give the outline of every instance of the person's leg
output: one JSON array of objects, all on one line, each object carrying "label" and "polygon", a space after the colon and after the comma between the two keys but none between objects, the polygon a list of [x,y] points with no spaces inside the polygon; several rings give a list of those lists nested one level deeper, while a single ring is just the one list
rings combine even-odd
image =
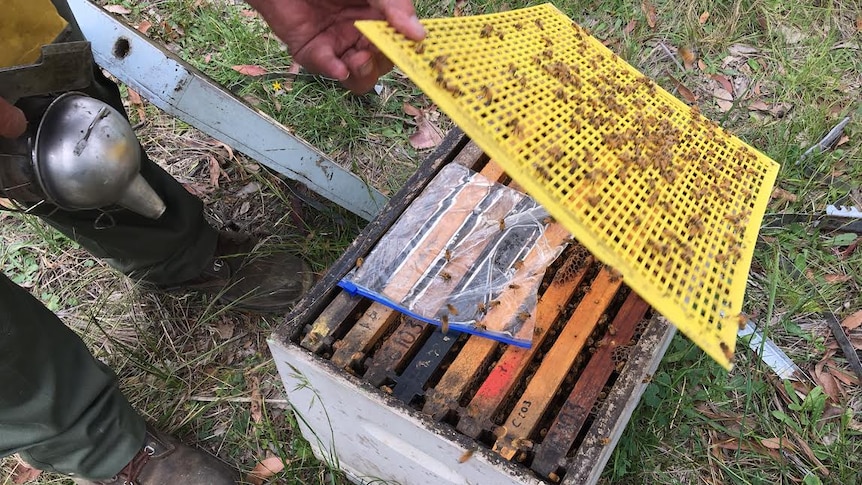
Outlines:
[{"label": "person's leg", "polygon": [[116,378],[112,371],[92,357],[83,342],[51,312],[27,292],[0,273],[0,456],[18,452],[31,465],[40,469],[102,478],[114,475],[138,452],[144,442],[145,426],[143,418],[134,411],[118,389]]}]

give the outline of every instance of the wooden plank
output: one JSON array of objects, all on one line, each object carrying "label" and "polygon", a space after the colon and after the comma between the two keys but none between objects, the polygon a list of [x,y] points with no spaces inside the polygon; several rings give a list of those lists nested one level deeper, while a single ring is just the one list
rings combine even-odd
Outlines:
[{"label": "wooden plank", "polygon": [[535,334],[533,345],[530,349],[526,349],[509,346],[472,398],[457,425],[458,431],[473,438],[478,438],[481,432],[492,428],[491,417],[495,415],[500,407],[521,380],[529,364],[550,333],[549,331],[565,309],[565,304],[555,304],[560,301],[567,302],[581,284],[593,262],[593,258],[585,253],[573,253],[563,266],[558,270],[553,284],[546,289],[537,306]]},{"label": "wooden plank", "polygon": [[609,269],[603,268],[592,284],[590,290],[580,303],[545,357],[498,434],[498,438],[493,449],[506,459],[512,459],[527,440],[550,403],[586,342],[621,285],[619,277],[612,277]]},{"label": "wooden plank", "polygon": [[589,415],[601,392],[617,365],[614,352],[623,351],[630,344],[638,324],[643,318],[649,308],[648,304],[632,291],[622,305],[596,351],[583,371],[541,443],[534,448],[535,457],[530,467],[541,475],[549,477],[565,465],[565,458]]},{"label": "wooden plank", "polygon": [[301,342],[301,346],[315,353],[321,352],[326,348],[333,344],[331,337],[332,334],[352,323],[348,318],[356,309],[362,298],[351,294],[339,289],[334,299],[312,323],[311,329]]},{"label": "wooden plank", "polygon": [[[469,386],[474,383],[478,373],[485,368],[499,342],[480,336],[471,336],[441,379],[428,394],[422,411],[439,419],[455,406]],[[538,339],[533,336],[536,327],[547,328],[558,318],[560,312],[577,287],[572,281],[563,281],[566,275],[558,273],[535,309],[531,310],[526,322],[517,336],[520,339],[533,339],[533,348],[541,345],[542,339]],[[488,326],[487,322],[497,321],[499,319],[510,319],[518,314],[518,309],[529,296],[528,292],[535,288],[521,287],[506,290],[507,296],[499,300],[505,303],[491,308],[479,324]],[[552,223],[546,229],[542,237],[544,241],[537,245],[553,247],[561,246],[569,235],[568,231],[557,223]],[[532,267],[541,255],[539,251],[532,251],[525,259],[525,266]],[[541,309],[542,305],[554,310]],[[547,321],[537,322],[540,317]],[[562,292],[557,288],[564,285]]]},{"label": "wooden plank", "polygon": [[654,374],[666,351],[676,331],[675,327],[671,325],[662,317],[654,316],[649,322],[646,329],[629,353],[627,362],[623,370],[617,378],[605,401],[605,405],[600,409],[573,458],[568,462],[567,475],[563,478],[562,485],[577,485],[597,483],[634,410],[639,403],[642,395],[649,383],[648,377]]},{"label": "wooden plank", "polygon": [[391,199],[376,218],[364,227],[360,233],[343,254],[286,316],[283,324],[278,326],[272,337],[286,345],[298,338],[312,318],[316,317],[331,300],[338,283],[355,265],[357,258],[366,255],[369,251],[397,220],[406,209],[426,187],[443,166],[451,162],[470,141],[459,128],[455,128],[449,132],[441,143]]},{"label": "wooden plank", "polygon": [[[452,214],[435,226],[433,232],[427,236],[411,254],[411,261],[401,267],[414,270],[399,271],[390,278],[386,285],[387,296],[396,301],[406,296],[415,283],[423,276],[423,271],[440,258],[446,245],[463,224],[472,214],[473,209],[486,197],[488,189],[479,185],[469,184],[461,189],[452,207],[446,211]],[[386,332],[395,320],[399,312],[375,301],[339,343],[331,359],[334,364],[341,367],[353,367]],[[495,175],[499,169],[496,164],[489,162],[481,173]],[[508,204],[495,204],[495,210],[509,211]],[[459,281],[464,275],[451,274],[450,283]]]},{"label": "wooden plank", "polygon": [[[547,236],[547,243],[556,243],[552,248],[561,244],[568,232],[561,227],[541,230],[536,225],[502,229],[491,237],[472,238],[465,242],[466,252],[460,251],[454,255],[450,263],[453,268],[452,273],[474,276],[482,271],[479,267],[497,263],[502,268],[518,268],[517,261],[524,263],[516,271],[516,276],[527,277],[526,271],[540,263],[545,247],[532,242]],[[397,381],[394,392],[397,397],[409,403],[415,398],[424,394],[427,383],[459,339],[434,332],[427,340]],[[497,296],[497,304],[488,309],[484,320],[487,330],[501,332],[516,325],[524,329],[524,318],[520,307],[525,299],[528,289],[527,285],[504,291]],[[488,209],[484,215],[493,220],[512,212],[510,199]],[[440,284],[426,288],[425,296],[439,301],[446,298],[453,288]],[[534,201],[521,197],[513,210],[518,211],[518,206],[536,207]],[[459,283],[454,291],[461,290],[465,283]],[[530,248],[526,255],[522,255],[525,248]],[[504,207],[510,207],[503,211],[496,210]]]},{"label": "wooden plank", "polygon": [[419,349],[421,344],[436,327],[416,319],[405,317],[390,337],[385,340],[382,345],[371,358],[368,364],[368,369],[363,377],[375,387],[381,386],[389,379],[394,380],[395,374],[398,370],[407,360],[412,358]]}]

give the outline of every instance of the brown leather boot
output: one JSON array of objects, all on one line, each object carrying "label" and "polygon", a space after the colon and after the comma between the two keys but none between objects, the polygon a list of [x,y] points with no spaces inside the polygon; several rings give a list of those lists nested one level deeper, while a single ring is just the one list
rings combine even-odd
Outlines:
[{"label": "brown leather boot", "polygon": [[222,303],[240,309],[261,312],[277,312],[287,310],[309,290],[314,281],[314,275],[307,263],[300,258],[284,251],[271,250],[254,238],[233,232],[220,231],[215,255],[199,277],[194,280],[177,286],[182,289],[201,291],[215,294]]},{"label": "brown leather boot", "polygon": [[172,484],[195,485],[236,485],[241,477],[238,472],[232,469],[205,451],[182,444],[177,439],[148,427],[145,444],[130,462],[116,476],[106,480],[89,480],[77,478],[73,482],[82,485],[167,485]]}]

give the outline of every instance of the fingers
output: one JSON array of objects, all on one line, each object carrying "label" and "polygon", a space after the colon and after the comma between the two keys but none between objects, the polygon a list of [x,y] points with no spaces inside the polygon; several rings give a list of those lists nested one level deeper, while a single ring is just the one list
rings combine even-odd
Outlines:
[{"label": "fingers", "polygon": [[27,126],[27,121],[22,111],[9,103],[4,99],[0,97],[0,137],[9,138],[15,138],[23,134]]},{"label": "fingers", "polygon": [[425,34],[425,29],[419,21],[416,15],[414,7],[411,0],[369,0],[369,4],[383,13],[387,21],[398,31],[410,39],[416,41],[424,40]]},{"label": "fingers", "polygon": [[342,59],[337,56],[333,48],[333,43],[329,42],[314,42],[309,44],[307,48],[297,53],[296,60],[303,66],[311,72],[318,73],[338,80],[343,82],[348,79],[350,74],[348,67]]},{"label": "fingers", "polygon": [[350,75],[346,80],[342,81],[343,85],[354,93],[361,94],[370,91],[374,86],[379,77],[387,73],[392,69],[392,63],[384,56],[378,52],[373,53],[367,50],[354,50],[344,54],[343,58],[350,71]]}]

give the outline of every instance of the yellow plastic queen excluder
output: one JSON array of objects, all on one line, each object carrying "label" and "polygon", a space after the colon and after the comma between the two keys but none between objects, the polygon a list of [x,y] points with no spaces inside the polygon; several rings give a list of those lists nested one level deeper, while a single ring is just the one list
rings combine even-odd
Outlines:
[{"label": "yellow plastic queen excluder", "polygon": [[779,165],[732,135],[643,76],[550,4],[539,6],[489,15],[424,20],[428,38],[418,44],[407,40],[382,21],[357,21],[357,27],[455,121],[473,140],[601,261],[619,271],[629,286],[725,368],[730,369],[746,283],[756,237]]}]

